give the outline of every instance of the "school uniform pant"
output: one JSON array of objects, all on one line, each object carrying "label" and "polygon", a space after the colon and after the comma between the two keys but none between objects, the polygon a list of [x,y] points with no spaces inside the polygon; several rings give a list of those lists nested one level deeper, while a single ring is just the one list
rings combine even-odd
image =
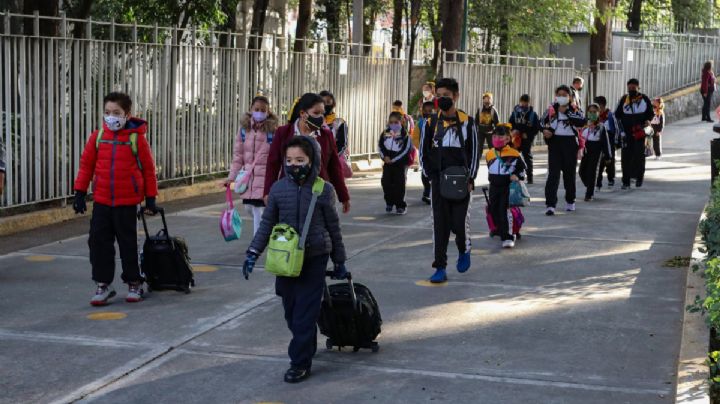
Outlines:
[{"label": "school uniform pant", "polygon": [[287,325],[292,334],[292,338],[288,348],[291,366],[303,369],[310,369],[312,365],[312,359],[317,349],[317,321],[319,317],[325,281],[325,272],[329,257],[328,253],[312,257],[306,257],[303,266],[300,276],[296,278],[284,277],[276,277],[276,294],[281,297]]},{"label": "school uniform pant", "polygon": [[533,183],[533,163],[532,144],[535,136],[528,136],[528,139],[522,139],[520,149],[521,153],[526,165],[526,178],[528,183]]},{"label": "school uniform pant", "polygon": [[509,213],[509,185],[497,185],[489,184],[489,211],[496,227],[497,231],[503,241],[513,239],[508,218]]},{"label": "school uniform pant", "polygon": [[604,163],[602,159],[604,156],[600,144],[593,144],[589,142],[586,145],[585,154],[581,161],[579,169],[579,175],[582,182],[586,188],[585,198],[593,198],[595,187],[597,183],[598,172]]},{"label": "school uniform pant", "polygon": [[557,195],[559,187],[561,173],[565,190],[565,199],[567,203],[574,203],[576,198],[576,187],[575,183],[577,163],[578,144],[575,136],[561,136],[553,135],[548,142],[548,174],[545,189],[546,207],[556,207],[558,199]]},{"label": "school uniform pant", "polygon": [[703,96],[702,117],[703,120],[711,120],[712,118],[710,113],[711,107],[714,91],[714,89],[709,89],[706,96]]},{"label": "school uniform pant", "polygon": [[657,133],[652,136],[653,146],[654,155],[657,157],[661,157],[662,153],[661,137],[661,133]]},{"label": "school uniform pant", "polygon": [[421,178],[423,186],[423,197],[428,198],[430,198],[431,187],[430,178],[423,173],[421,173]]},{"label": "school uniform pant", "polygon": [[118,244],[122,266],[122,272],[121,279],[126,283],[134,283],[142,281],[138,260],[137,241],[137,209],[136,205],[112,207],[95,202],[93,209],[88,244],[90,252],[90,260],[92,268],[92,278],[95,282],[109,284],[113,282],[115,269],[115,241]]},{"label": "school uniform pant", "polygon": [[447,268],[447,251],[451,232],[455,234],[455,241],[459,254],[470,252],[471,248],[471,243],[469,231],[469,211],[472,195],[468,195],[464,200],[456,201],[446,199],[440,195],[439,186],[435,186],[439,181],[439,175],[433,175],[431,178],[431,196],[433,227],[434,255],[434,261],[432,267],[437,268]]},{"label": "school uniform pant", "polygon": [[399,209],[403,209],[407,207],[405,200],[407,173],[407,166],[400,164],[385,164],[383,167],[383,172],[381,182],[384,194],[386,205],[393,206]]},{"label": "school uniform pant", "polygon": [[644,177],[646,160],[645,153],[645,139],[637,140],[629,136],[626,140],[626,147],[623,148],[621,153],[622,181],[624,186],[630,186],[630,182],[632,178],[636,178],[636,184],[642,185]]},{"label": "school uniform pant", "polygon": [[484,132],[478,131],[478,142],[480,146],[480,153],[481,157],[485,149],[484,150],[486,143],[487,145],[487,149],[489,150],[493,148],[492,144],[492,140],[493,132]]}]

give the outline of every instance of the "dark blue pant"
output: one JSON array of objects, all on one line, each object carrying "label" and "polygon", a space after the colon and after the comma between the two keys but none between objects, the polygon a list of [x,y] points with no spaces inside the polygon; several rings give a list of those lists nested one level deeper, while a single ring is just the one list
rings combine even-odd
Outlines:
[{"label": "dark blue pant", "polygon": [[326,267],[330,256],[326,254],[307,258],[306,257],[300,276],[296,278],[282,277],[276,277],[276,294],[282,298],[286,322],[293,336],[288,348],[288,354],[291,360],[291,366],[304,369],[311,368],[313,357],[317,349],[317,321],[319,317],[324,287]]},{"label": "dark blue pant", "polygon": [[118,244],[122,265],[122,272],[121,279],[127,283],[133,283],[141,281],[137,247],[137,206],[122,206],[112,207],[95,202],[92,214],[89,241],[90,259],[92,267],[92,279],[96,282],[109,284],[113,282],[115,270],[115,240]]}]

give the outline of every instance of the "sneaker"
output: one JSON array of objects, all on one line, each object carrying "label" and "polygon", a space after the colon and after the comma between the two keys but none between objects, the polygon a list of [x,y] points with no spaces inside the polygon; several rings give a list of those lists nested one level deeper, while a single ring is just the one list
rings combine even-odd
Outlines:
[{"label": "sneaker", "polygon": [[615,183],[615,181],[613,180],[608,180],[608,187],[614,187]]},{"label": "sneaker", "polygon": [[464,273],[470,268],[471,264],[471,257],[470,252],[466,252],[461,254],[460,254],[457,261],[456,266],[457,271],[461,273]]},{"label": "sneaker", "polygon": [[95,294],[91,300],[90,304],[93,306],[103,306],[107,305],[109,300],[116,295],[115,291],[110,285],[102,283],[98,283],[97,288]]},{"label": "sneaker", "polygon": [[574,212],[576,209],[575,203],[567,203],[566,205],[566,209],[564,209],[568,212]]},{"label": "sneaker", "polygon": [[585,202],[589,202],[593,201],[593,197],[589,196],[587,197],[585,197],[584,200]]},{"label": "sneaker", "polygon": [[284,377],[284,381],[288,383],[297,383],[301,382],[305,380],[309,377],[311,373],[311,369],[304,369],[292,367],[287,370]]},{"label": "sneaker", "polygon": [[435,272],[428,280],[432,283],[442,283],[447,282],[447,277],[445,268],[437,268]]},{"label": "sneaker", "polygon": [[143,291],[142,286],[142,281],[137,283],[132,283],[128,285],[128,293],[126,298],[126,302],[134,303],[143,300],[144,289]]},{"label": "sneaker", "polygon": [[635,183],[636,188],[638,188],[642,187],[643,183],[642,181],[636,181],[636,185]]},{"label": "sneaker", "polygon": [[393,206],[391,205],[386,205],[386,210],[385,208],[386,213],[391,214],[393,210]]},{"label": "sneaker", "polygon": [[656,156],[655,155],[654,160],[659,160],[662,158],[660,156]]},{"label": "sneaker", "polygon": [[553,207],[547,207],[546,213],[545,211],[546,216],[553,216],[555,213],[555,208]]},{"label": "sneaker", "polygon": [[427,204],[427,205],[431,205],[431,201],[429,197],[425,196],[424,195],[421,199],[421,201]]},{"label": "sneaker", "polygon": [[629,185],[623,184],[621,188],[623,190],[627,190],[631,187]]},{"label": "sneaker", "polygon": [[515,244],[516,243],[512,240],[504,240],[502,243],[502,248],[514,248]]},{"label": "sneaker", "polygon": [[396,213],[398,215],[405,215],[407,212],[407,208],[397,208]]}]

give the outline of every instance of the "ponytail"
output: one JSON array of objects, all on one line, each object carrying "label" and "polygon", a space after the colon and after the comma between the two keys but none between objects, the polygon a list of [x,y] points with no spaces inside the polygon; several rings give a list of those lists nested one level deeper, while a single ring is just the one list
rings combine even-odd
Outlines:
[{"label": "ponytail", "polygon": [[323,99],[317,94],[313,93],[305,93],[300,97],[296,99],[292,106],[290,110],[290,114],[289,123],[294,123],[299,117],[301,111],[306,111],[311,108],[315,105],[319,103],[323,103]]}]

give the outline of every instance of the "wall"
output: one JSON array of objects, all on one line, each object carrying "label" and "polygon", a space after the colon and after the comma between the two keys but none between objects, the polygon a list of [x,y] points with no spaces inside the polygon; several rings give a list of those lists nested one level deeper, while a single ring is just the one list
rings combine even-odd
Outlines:
[{"label": "wall", "polygon": [[[702,106],[702,98],[699,91],[699,85],[694,85],[673,93],[664,98],[665,104],[666,123],[668,123],[690,117],[700,115]],[[720,95],[716,90],[712,105],[713,109],[710,114],[713,119],[718,120],[713,110],[720,104]]]}]

